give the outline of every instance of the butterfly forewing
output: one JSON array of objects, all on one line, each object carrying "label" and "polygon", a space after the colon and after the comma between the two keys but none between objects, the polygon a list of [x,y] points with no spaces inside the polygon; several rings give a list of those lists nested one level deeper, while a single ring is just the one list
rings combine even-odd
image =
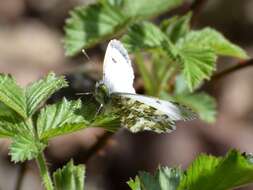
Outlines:
[{"label": "butterfly forewing", "polygon": [[103,82],[107,87],[108,88],[110,93],[117,92],[122,92],[135,93],[135,91],[133,87],[134,75],[133,69],[131,63],[131,61],[126,50],[120,42],[116,40],[111,40],[108,45],[105,56],[103,66]]}]

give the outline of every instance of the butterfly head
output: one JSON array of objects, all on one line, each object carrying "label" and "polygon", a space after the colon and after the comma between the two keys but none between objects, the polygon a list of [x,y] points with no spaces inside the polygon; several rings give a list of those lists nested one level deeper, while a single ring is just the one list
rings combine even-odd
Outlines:
[{"label": "butterfly head", "polygon": [[103,105],[105,105],[109,100],[109,90],[106,86],[102,81],[96,83],[95,93],[95,97],[97,101]]}]

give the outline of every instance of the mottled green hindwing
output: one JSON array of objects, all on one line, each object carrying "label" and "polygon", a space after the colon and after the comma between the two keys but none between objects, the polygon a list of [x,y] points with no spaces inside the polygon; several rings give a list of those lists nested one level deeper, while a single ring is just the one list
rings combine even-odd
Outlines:
[{"label": "mottled green hindwing", "polygon": [[121,122],[122,126],[128,128],[130,131],[135,133],[138,132],[146,130],[149,131],[153,131],[159,133],[170,132],[174,130],[175,130],[175,122],[169,118],[169,116],[165,113],[155,108],[134,99],[125,96],[121,96],[118,94],[112,94],[111,96],[109,105],[113,112],[117,114],[118,114],[121,119]]}]

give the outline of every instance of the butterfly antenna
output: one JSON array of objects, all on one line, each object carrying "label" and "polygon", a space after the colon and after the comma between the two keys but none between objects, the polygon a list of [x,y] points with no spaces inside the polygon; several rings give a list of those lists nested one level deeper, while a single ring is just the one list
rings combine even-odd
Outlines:
[{"label": "butterfly antenna", "polygon": [[86,51],[84,50],[86,49],[82,49],[82,52],[85,57],[93,64],[94,64],[93,60],[92,62]]},{"label": "butterfly antenna", "polygon": [[90,58],[85,50],[86,49],[82,49],[82,52],[87,59],[90,60]]}]

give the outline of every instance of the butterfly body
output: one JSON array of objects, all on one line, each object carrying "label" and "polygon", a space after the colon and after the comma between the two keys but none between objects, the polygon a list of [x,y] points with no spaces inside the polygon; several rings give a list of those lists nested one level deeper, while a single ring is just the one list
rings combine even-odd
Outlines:
[{"label": "butterfly body", "polygon": [[116,40],[111,40],[106,51],[103,68],[103,77],[102,81],[98,82],[96,86],[95,95],[96,99],[100,102],[103,107],[105,112],[111,112],[115,114],[120,118],[121,124],[123,127],[127,128],[133,132],[137,132],[145,130],[151,130],[158,133],[165,132],[170,132],[175,130],[175,121],[193,119],[196,115],[192,111],[183,106],[167,101],[162,100],[152,97],[136,94],[134,88],[133,89],[134,74],[130,60],[126,50],[120,42]]}]

